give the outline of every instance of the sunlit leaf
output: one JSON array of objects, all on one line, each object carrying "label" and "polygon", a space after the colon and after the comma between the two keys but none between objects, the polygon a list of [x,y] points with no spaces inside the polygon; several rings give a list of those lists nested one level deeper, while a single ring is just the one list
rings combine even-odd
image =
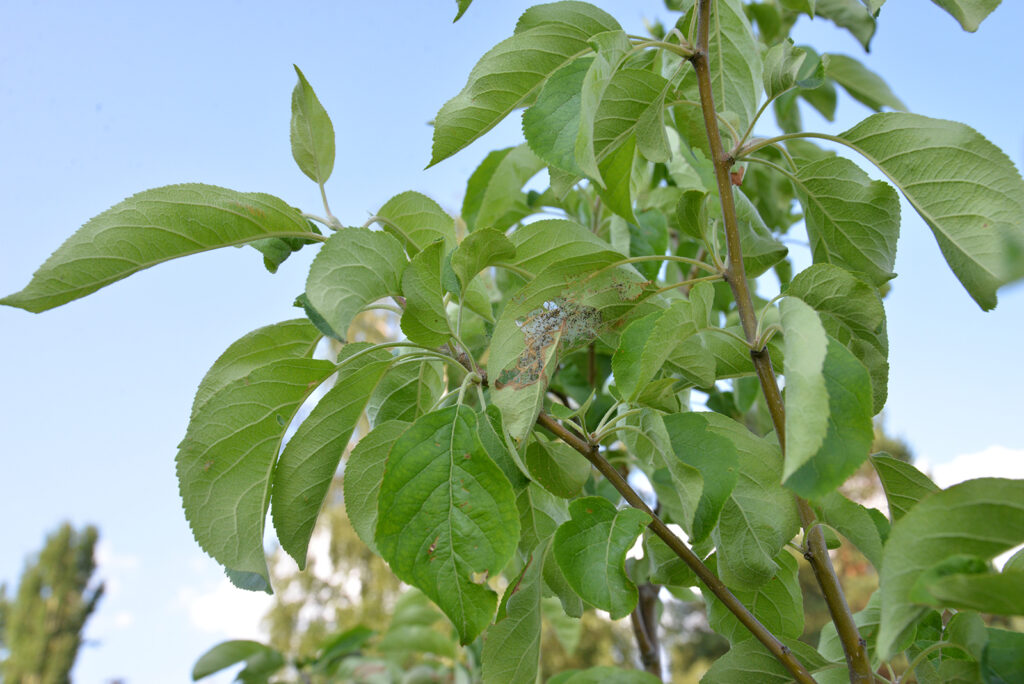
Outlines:
[{"label": "sunlit leaf", "polygon": [[301,358],[279,360],[259,368],[222,388],[203,404],[191,420],[177,456],[177,474],[185,513],[197,541],[214,559],[232,570],[259,574],[269,581],[263,546],[265,523],[276,462],[285,431],[298,408],[308,395],[334,371],[334,364],[325,361]]},{"label": "sunlit leaf", "polygon": [[293,64],[299,80],[292,93],[292,114],[290,132],[292,155],[299,167],[306,176],[322,186],[329,178],[333,169],[335,154],[335,140],[333,126],[329,117],[301,70]]},{"label": "sunlit leaf", "polygon": [[834,156],[811,162],[799,160],[796,174],[793,180],[797,195],[804,209],[808,235],[815,263],[831,263],[860,275],[877,287],[896,276],[893,272],[900,221],[899,198],[891,186],[883,181],[872,181],[865,172],[848,159]]},{"label": "sunlit leaf", "polygon": [[288,442],[281,455],[275,471],[272,494],[272,517],[282,548],[295,559],[300,569],[305,569],[308,544],[317,519],[337,470],[340,460],[372,394],[393,362],[393,358],[385,349],[366,354],[371,345],[367,343],[345,345],[339,357],[340,367],[334,385],[319,401]]},{"label": "sunlit leaf", "polygon": [[821,498],[843,483],[868,456],[873,438],[871,382],[867,370],[848,349],[827,335],[816,312],[800,300],[786,298],[781,305],[783,332],[786,338],[786,445],[784,479],[785,485],[805,498]]},{"label": "sunlit leaf", "polygon": [[454,219],[432,199],[418,192],[406,191],[391,198],[380,208],[374,218],[384,230],[394,235],[403,245],[410,256],[441,238],[449,250],[455,247]]},{"label": "sunlit leaf", "polygon": [[[793,674],[755,638],[736,643],[727,653],[716,660],[701,680],[702,684],[788,684],[793,681]],[[812,672],[828,665],[827,661],[812,647],[796,639],[780,639],[784,644],[805,667]]]},{"label": "sunlit leaf", "polygon": [[242,193],[211,185],[183,184],[150,189],[132,196],[90,220],[62,244],[40,267],[23,290],[0,299],[0,303],[38,313],[84,296],[137,272],[168,260],[226,246],[236,246],[267,238],[309,238],[316,235],[299,211],[273,196],[259,193]]},{"label": "sunlit leaf", "polygon": [[411,341],[431,347],[437,347],[446,344],[453,336],[443,299],[444,291],[441,282],[441,273],[444,254],[444,241],[438,241],[424,248],[413,257],[402,273],[402,293],[405,298],[406,305],[401,317],[401,330]]},{"label": "sunlit leaf", "polygon": [[474,172],[468,182],[462,208],[462,217],[470,231],[486,228],[495,228],[503,231],[530,213],[531,209],[522,190],[524,184],[544,167],[544,161],[539,158],[525,145],[491,152]]},{"label": "sunlit leaf", "polygon": [[306,284],[306,300],[337,340],[344,340],[353,318],[365,307],[382,298],[401,294],[401,277],[407,262],[401,243],[388,233],[361,228],[344,228],[334,233],[312,262]]},{"label": "sunlit leaf", "polygon": [[884,172],[902,192],[930,227],[948,264],[979,306],[988,311],[996,305],[996,289],[1024,275],[1024,181],[1010,159],[1000,150],[977,132],[963,124],[899,112],[872,115],[840,136]]},{"label": "sunlit leaf", "polygon": [[511,484],[486,453],[477,435],[477,416],[467,407],[454,406],[423,415],[392,445],[379,495],[376,540],[379,551],[399,578],[419,588],[446,613],[458,631],[462,644],[474,640],[493,619],[497,601],[495,593],[477,579],[478,573],[497,574],[512,556],[519,539],[519,521]]},{"label": "sunlit leaf", "polygon": [[574,58],[591,50],[586,41],[595,34],[621,28],[611,16],[593,6],[582,2],[564,1],[534,7],[526,11],[517,24],[514,35],[498,44],[481,58],[471,72],[466,85],[461,92],[443,106],[435,118],[432,165],[452,155],[489,130],[515,109],[524,105],[537,87],[556,71]]},{"label": "sunlit leaf", "polygon": [[496,263],[514,261],[516,254],[516,247],[503,233],[494,229],[488,228],[478,230],[470,234],[463,240],[452,254],[451,261],[451,267],[457,278],[462,289],[466,288],[475,276],[486,268]]},{"label": "sunlit leaf", "polygon": [[260,367],[284,359],[311,357],[321,335],[306,319],[293,319],[254,330],[233,343],[217,359],[200,382],[192,407],[192,416],[211,397],[228,384],[245,376]]},{"label": "sunlit leaf", "polygon": [[888,369],[888,344],[885,313],[881,300],[876,289],[857,279],[844,269],[830,264],[815,264],[796,276],[785,291],[787,295],[799,297],[818,312],[823,328],[827,334],[846,346],[867,368],[871,377],[874,413],[881,412],[887,397]]},{"label": "sunlit leaf", "polygon": [[848,92],[853,98],[875,111],[880,111],[884,107],[900,111],[906,111],[906,106],[891,90],[882,78],[868,69],[856,59],[841,54],[822,54],[822,60],[826,74]]}]

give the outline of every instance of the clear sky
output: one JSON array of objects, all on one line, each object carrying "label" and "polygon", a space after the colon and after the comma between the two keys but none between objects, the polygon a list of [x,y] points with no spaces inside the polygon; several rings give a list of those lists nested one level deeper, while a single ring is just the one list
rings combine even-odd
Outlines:
[{"label": "clear sky", "polygon": [[[460,207],[465,181],[487,151],[521,141],[516,115],[454,158],[424,172],[430,150],[430,118],[462,85],[476,58],[509,33],[527,1],[478,0],[454,26],[455,2],[227,2],[176,2],[0,3],[0,294],[19,290],[42,261],[83,222],[125,197],[152,186],[194,181],[275,194],[297,206],[319,212],[319,192],[291,160],[288,134],[294,62],[301,67],[335,122],[338,155],[328,192],[334,213],[347,224],[360,224],[388,198],[409,188],[429,194],[454,213]],[[76,681],[182,682],[201,651],[224,637],[254,635],[262,599],[227,588],[217,567],[193,542],[180,506],[173,463],[197,383],[226,345],[253,328],[300,315],[290,304],[302,288],[312,251],[298,254],[271,276],[254,250],[226,249],[159,266],[38,317],[6,306],[0,312],[0,581],[16,582],[25,558],[62,519],[101,527],[101,571],[109,590],[87,632],[89,640],[76,669]],[[1019,341],[1024,335],[1024,287],[1006,288],[994,313],[981,312],[946,267],[927,228],[906,204],[893,291],[887,301],[892,363],[887,421],[891,431],[906,438],[918,455],[951,471],[1024,462]],[[914,112],[968,122],[1000,146],[1020,166],[1024,156],[1023,3],[1006,1],[975,35],[965,34],[950,17],[926,0],[893,0],[884,6],[872,53],[865,58]],[[596,0],[634,34],[643,31],[643,18],[670,16],[655,0]],[[847,34],[801,19],[796,41],[861,58],[862,50]],[[835,125],[805,115],[809,129],[841,132],[868,112],[844,97]]]}]

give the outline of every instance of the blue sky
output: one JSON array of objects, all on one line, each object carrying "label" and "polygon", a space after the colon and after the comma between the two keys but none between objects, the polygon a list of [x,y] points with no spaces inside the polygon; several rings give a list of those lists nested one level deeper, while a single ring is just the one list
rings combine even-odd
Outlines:
[{"label": "blue sky", "polygon": [[[518,117],[511,118],[469,149],[429,170],[430,118],[462,85],[476,58],[510,32],[526,1],[477,0],[462,20],[453,26],[454,2],[336,2],[282,3],[4,3],[0,9],[0,237],[0,293],[18,291],[41,262],[84,221],[140,189],[195,180],[245,191],[269,192],[312,212],[320,209],[319,193],[291,160],[288,131],[293,62],[301,67],[335,122],[338,155],[328,192],[334,213],[345,223],[360,224],[392,195],[410,188],[431,195],[452,212],[459,208],[466,179],[488,150],[520,142]],[[253,249],[228,249],[162,265],[41,316],[0,308],[0,519],[5,521],[0,556],[0,581],[15,582],[26,557],[62,519],[99,525],[102,537],[101,570],[111,588],[87,633],[91,643],[81,654],[75,681],[181,682],[202,650],[222,638],[254,633],[260,599],[225,588],[218,567],[195,546],[180,507],[173,465],[195,387],[209,365],[230,342],[256,327],[298,315],[291,302],[302,289],[311,253],[300,253],[271,276]],[[1004,289],[996,312],[981,313],[946,267],[927,228],[906,205],[893,291],[887,301],[892,365],[887,425],[932,464],[982,461],[964,457],[997,446],[995,462],[1024,461],[1018,341],[1024,333],[1024,287]],[[872,53],[862,59],[882,74],[913,112],[967,122],[992,139],[1020,166],[1024,155],[1022,3],[1005,2],[974,36],[927,0],[895,0],[884,6]],[[858,43],[826,24],[802,20],[795,36],[820,50],[863,56]],[[654,0],[597,1],[637,34],[645,17],[669,16]],[[804,116],[811,130],[842,131],[868,112],[845,97],[835,125]]]}]

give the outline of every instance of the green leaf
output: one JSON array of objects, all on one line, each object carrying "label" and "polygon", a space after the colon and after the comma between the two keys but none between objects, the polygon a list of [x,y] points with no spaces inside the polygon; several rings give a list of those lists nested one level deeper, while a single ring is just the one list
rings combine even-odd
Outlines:
[{"label": "green leaf", "polygon": [[438,347],[446,344],[453,336],[443,299],[444,291],[441,282],[441,272],[444,255],[444,241],[437,241],[416,254],[402,272],[402,292],[407,303],[401,318],[401,330],[411,341],[431,347]]},{"label": "green leaf", "polygon": [[893,272],[900,221],[899,199],[893,188],[883,181],[872,181],[867,174],[848,159],[832,156],[809,162],[798,160],[797,174],[792,178],[799,199],[804,209],[807,230],[815,263],[831,263],[863,276],[871,284],[879,286],[896,276]]},{"label": "green leaf", "polygon": [[617,29],[593,35],[588,42],[596,53],[581,84],[580,113],[579,126],[574,145],[574,156],[579,168],[596,182],[599,187],[606,187],[601,171],[598,167],[594,142],[594,125],[598,109],[606,89],[622,62],[629,54],[632,48],[631,42],[624,31]]},{"label": "green leaf", "polygon": [[[727,653],[716,660],[701,680],[701,684],[788,684],[793,681],[793,674],[783,665],[757,639],[748,639],[734,645]],[[811,673],[829,664],[813,647],[795,639],[780,639],[784,644]],[[819,4],[825,0],[818,0]]]},{"label": "green leaf", "polygon": [[630,136],[624,143],[616,148],[603,158],[599,165],[600,173],[606,184],[595,188],[600,198],[609,209],[628,221],[633,223],[637,222],[633,209],[634,186],[635,182],[633,171],[636,154],[636,141],[635,136]]},{"label": "green leaf", "polygon": [[702,493],[703,479],[699,471],[676,456],[661,414],[657,411],[645,410],[638,415],[626,417],[627,424],[638,429],[620,433],[632,454],[639,458],[641,468],[646,472],[661,506],[663,519],[681,525],[688,534],[692,534],[693,519]]},{"label": "green leaf", "polygon": [[1,299],[0,303],[38,313],[84,296],[139,271],[168,260],[226,246],[236,246],[266,238],[316,238],[309,224],[298,211],[275,197],[260,193],[242,193],[211,185],[181,184],[146,190],[125,200],[90,220],[62,244],[41,266],[24,289]]},{"label": "green leaf", "polygon": [[847,30],[860,42],[866,51],[869,49],[871,40],[875,32],[876,26],[875,20],[871,13],[861,4],[860,0],[816,0],[815,13],[819,16],[830,20],[838,26]]},{"label": "green leaf", "polygon": [[1024,180],[1004,153],[974,130],[963,124],[904,113],[894,112],[872,115],[840,136],[884,172],[901,190],[932,230],[947,262],[967,290],[983,309],[988,310],[996,306],[996,289],[1024,275]]},{"label": "green leaf", "polygon": [[780,4],[786,9],[799,12],[804,12],[813,18],[815,5],[815,0],[780,0]]},{"label": "green leaf", "polygon": [[858,503],[851,501],[838,492],[833,492],[821,499],[819,507],[819,516],[821,520],[847,538],[858,548],[877,570],[882,567],[882,539],[878,529],[867,508]]},{"label": "green leaf", "polygon": [[[636,222],[628,224],[630,243],[629,253],[631,257],[640,256],[664,256],[669,247],[669,233],[667,217],[659,210],[653,208],[636,212]],[[639,263],[634,265],[645,277],[651,280],[655,280],[662,266],[661,262],[654,261],[645,263]]]},{"label": "green leaf", "polygon": [[458,21],[463,15],[469,7],[472,1],[473,0],[456,0],[457,8],[457,14],[453,21],[453,23]]},{"label": "green leaf", "polygon": [[521,226],[512,233],[511,240],[516,249],[515,257],[507,263],[535,275],[557,261],[568,260],[608,250],[608,244],[585,227],[575,222],[561,219],[547,219]]},{"label": "green leaf", "polygon": [[884,406],[887,396],[888,366],[888,343],[884,307],[876,289],[857,279],[844,269],[830,264],[815,264],[796,276],[785,291],[787,295],[798,297],[817,311],[824,329],[827,334],[846,346],[867,368],[871,377],[873,394],[873,411],[876,415]]},{"label": "green leaf", "polygon": [[306,298],[309,306],[320,316],[335,338],[344,341],[353,318],[365,307],[382,298],[401,294],[401,278],[407,262],[401,243],[388,233],[361,228],[344,228],[334,233],[313,261],[306,283]]},{"label": "green leaf", "polygon": [[[758,621],[776,636],[797,639],[804,631],[803,601],[798,574],[798,562],[788,550],[783,549],[774,559],[780,568],[775,576],[755,590],[733,589],[735,597],[754,614]],[[707,603],[708,623],[712,630],[724,637],[733,645],[754,638],[753,634],[741,624],[729,609],[710,592],[702,592]],[[716,565],[716,560],[713,555],[706,563],[714,572]]]},{"label": "green leaf", "polygon": [[799,73],[808,54],[802,49],[794,47],[792,39],[786,39],[769,48],[764,58],[764,64],[762,77],[766,96],[770,100],[774,99],[784,92],[795,86]]},{"label": "green leaf", "polygon": [[216,560],[231,570],[257,573],[270,583],[263,548],[266,513],[270,500],[274,470],[284,434],[295,413],[314,388],[334,372],[334,364],[325,361],[300,358],[282,359],[261,367],[224,387],[203,404],[191,420],[176,459],[180,491],[186,515],[198,544]]},{"label": "green leaf", "polygon": [[244,377],[256,369],[279,360],[311,357],[321,337],[320,333],[305,319],[293,319],[254,330],[231,344],[214,363],[203,378],[198,387],[191,411],[192,416],[216,393],[232,382]]},{"label": "green leaf", "polygon": [[523,186],[544,167],[544,161],[539,158],[525,144],[491,152],[473,173],[468,182],[461,213],[469,231],[492,227],[502,231],[513,225],[532,211],[522,190]]},{"label": "green leaf", "polygon": [[697,585],[697,579],[694,572],[662,539],[651,532],[649,528],[643,534],[644,558],[633,567],[640,567],[641,563],[646,566],[643,571],[649,583],[680,589]]},{"label": "green leaf", "polygon": [[924,571],[956,554],[976,556],[986,561],[1024,541],[1024,481],[984,478],[962,483],[927,497],[894,524],[884,549],[883,566],[880,576],[882,615],[878,644],[879,655],[886,660],[892,656],[896,645],[927,609],[911,602],[911,592],[915,583]]},{"label": "green leaf", "polygon": [[[714,360],[710,375],[706,382],[697,382],[698,387],[707,387],[716,379],[720,380],[754,375],[755,370],[750,358],[750,348],[742,339],[744,333],[740,325],[733,325],[721,329],[739,337],[728,336],[710,329],[703,330],[699,335],[701,343],[706,351]],[[781,343],[773,337],[768,346],[769,351],[774,367],[779,368],[783,367],[783,348]],[[674,357],[671,362],[676,363],[678,359]]]},{"label": "green leaf", "polygon": [[537,436],[526,450],[525,463],[533,479],[551,493],[567,499],[578,495],[592,472],[589,461],[562,441],[547,441]]},{"label": "green leaf", "polygon": [[564,614],[572,618],[579,618],[583,615],[584,606],[583,601],[570,585],[562,571],[555,557],[554,552],[548,554],[545,559],[543,571],[544,579],[547,586],[558,599]]},{"label": "green leaf", "polygon": [[932,2],[951,14],[960,24],[965,31],[975,32],[986,17],[999,6],[1002,0],[932,0]]},{"label": "green leaf", "polygon": [[929,478],[910,464],[891,457],[887,454],[883,453],[871,456],[870,461],[879,476],[888,503],[891,519],[894,524],[899,520],[920,501],[929,495],[940,490]]},{"label": "green leaf", "polygon": [[575,158],[576,140],[580,129],[582,93],[584,79],[594,61],[594,57],[583,57],[574,60],[558,70],[546,81],[535,102],[523,115],[523,132],[529,146],[544,161],[577,177],[584,175]]},{"label": "green leaf", "polygon": [[718,523],[720,513],[736,484],[739,467],[737,448],[727,436],[716,433],[704,413],[681,413],[663,417],[663,422],[670,437],[673,451],[680,460],[699,471],[703,478],[703,489],[694,515],[692,529],[692,541],[698,544],[707,538]]},{"label": "green leaf", "polygon": [[455,236],[454,219],[433,200],[423,194],[411,191],[407,191],[394,196],[385,203],[373,218],[387,231],[399,239],[410,256],[439,239],[443,239],[447,250],[455,248]]},{"label": "green leaf", "polygon": [[637,120],[636,127],[637,149],[642,156],[649,161],[657,163],[666,163],[672,158],[671,146],[667,134],[665,122],[665,103],[672,86],[671,81],[665,80],[660,92],[656,98],[647,105]]},{"label": "green leaf", "polygon": [[293,64],[299,80],[292,93],[292,114],[290,132],[292,154],[301,171],[312,180],[322,186],[328,179],[332,173],[335,157],[335,139],[333,126],[329,117],[301,70]]},{"label": "green leaf", "polygon": [[698,332],[690,300],[675,300],[669,308],[634,320],[624,330],[612,359],[612,367],[616,385],[624,397],[634,400],[663,367],[678,345]]},{"label": "green leaf", "polygon": [[[605,88],[593,119],[593,152],[603,179],[604,169],[599,165],[620,149],[635,131],[643,146],[659,145],[658,131],[650,128],[663,120],[661,109],[671,83],[647,69],[630,68],[626,66],[616,72]],[[585,77],[594,61],[591,56],[576,60],[555,73],[545,84],[533,106],[524,113],[523,128],[528,144],[545,161],[570,175],[567,185],[573,185],[584,173],[576,159],[576,139],[581,126],[582,91]]]},{"label": "green leaf", "polygon": [[733,191],[740,235],[741,248],[745,270],[748,277],[757,277],[785,258],[789,250],[775,238],[754,205],[744,193],[737,188]]},{"label": "green leaf", "polygon": [[919,602],[942,608],[950,608],[958,610],[974,610],[988,614],[1009,615],[1024,615],[1024,574],[1011,572],[997,573],[982,572],[976,573],[965,572],[926,577],[930,574],[928,570],[915,584],[911,597]]},{"label": "green leaf", "polygon": [[[264,267],[271,273],[276,273],[281,264],[289,258],[291,254],[300,250],[307,244],[323,241],[319,238],[266,238],[252,241],[248,244],[264,255]],[[310,232],[321,235],[320,230],[312,223],[308,222]]]},{"label": "green leaf", "polygon": [[537,680],[540,662],[542,578],[543,559],[547,555],[548,547],[537,548],[528,560],[523,572],[512,587],[506,603],[505,616],[486,631],[482,654],[482,678],[484,683],[509,684],[534,684]]},{"label": "green leaf", "polygon": [[477,274],[486,268],[496,263],[514,260],[516,255],[516,247],[502,232],[491,228],[477,230],[470,234],[463,240],[452,254],[451,261],[451,267],[459,281],[460,287],[464,290]]},{"label": "green leaf", "polygon": [[1012,555],[1006,562],[1003,567],[1003,572],[1013,572],[1024,573],[1024,547]]},{"label": "green leaf", "polygon": [[[742,2],[738,0],[722,0],[717,3],[717,11],[712,27],[711,43],[716,54],[710,61],[713,91],[716,106],[720,112],[730,112],[735,115],[738,130],[741,134],[751,122],[758,109],[762,88],[762,65],[760,44],[754,36]],[[699,101],[697,94],[696,79],[691,70],[684,79],[682,89],[686,97],[695,102]],[[689,31],[689,22],[695,9],[676,23],[686,35]],[[689,118],[699,120],[701,116],[699,108],[689,107],[685,110]],[[701,148],[706,150],[706,140],[699,139]],[[680,130],[686,131],[686,127],[680,126]]]},{"label": "green leaf", "polygon": [[429,360],[420,362],[402,361],[386,374],[372,396],[366,408],[367,417],[371,425],[375,426],[390,420],[398,420],[409,422],[430,411],[445,389],[444,370],[441,362]]},{"label": "green leaf", "polygon": [[519,520],[511,485],[485,451],[477,435],[477,417],[470,409],[456,405],[420,417],[396,442],[391,449],[379,495],[376,541],[379,551],[400,579],[418,588],[443,610],[456,627],[463,645],[475,639],[493,619],[497,600],[495,593],[476,579],[477,573],[498,574],[514,553],[519,537]]},{"label": "green leaf", "polygon": [[821,498],[842,484],[868,456],[873,438],[871,382],[867,370],[847,348],[826,335],[816,312],[800,300],[786,298],[781,305],[783,331],[786,339],[786,427],[787,443],[783,478],[786,486],[806,498]]},{"label": "green leaf", "polygon": [[[686,421],[704,421],[706,433],[723,437],[732,443],[737,458],[736,483],[721,509],[718,526],[714,528],[710,538],[717,548],[720,576],[730,587],[754,589],[774,577],[779,568],[773,559],[800,528],[795,501],[791,493],[781,487],[782,458],[777,445],[772,438],[759,438],[738,422],[719,414],[702,412],[692,414]],[[690,461],[691,452],[679,455],[682,460]],[[709,478],[705,476],[705,488]]]},{"label": "green leaf", "polygon": [[988,640],[985,646],[981,664],[982,674],[986,684],[1008,684],[1024,680],[1024,660],[1021,656],[1024,651],[1024,634],[995,628],[988,628]]},{"label": "green leaf", "polygon": [[885,107],[900,111],[906,111],[906,106],[891,90],[882,78],[864,66],[860,61],[845,55],[825,53],[821,56],[826,75],[841,86],[855,99],[876,112]]},{"label": "green leaf", "polygon": [[785,387],[786,393],[785,430],[786,440],[784,480],[801,468],[817,454],[824,443],[829,427],[829,396],[823,371],[828,350],[828,338],[816,312],[800,300],[785,299],[780,303],[781,323],[786,346]]},{"label": "green leaf", "polygon": [[[283,656],[276,650],[258,642],[246,640],[233,640],[220,643],[208,650],[196,661],[192,671],[192,680],[196,681],[209,676],[224,669],[243,662],[256,662],[262,659],[260,670],[265,671],[269,674],[284,666],[285,662]],[[276,667],[268,667],[276,663]],[[238,681],[243,681],[240,676]]]},{"label": "green leaf", "polygon": [[520,548],[525,552],[533,551],[540,544],[553,535],[559,525],[569,519],[567,501],[552,494],[535,483],[531,482],[517,492],[516,502],[519,512],[521,531]]},{"label": "green leaf", "polygon": [[623,258],[618,252],[602,251],[557,262],[546,268],[512,297],[496,323],[488,364],[488,374],[492,381],[492,399],[501,410],[507,430],[516,441],[522,440],[535,422],[558,356],[589,343],[601,332],[629,313],[648,291],[648,285],[634,270],[622,267],[606,268]]},{"label": "green leaf", "polygon": [[395,420],[389,420],[378,425],[359,441],[353,449],[345,465],[343,483],[344,503],[347,516],[359,538],[373,551],[377,552],[374,536],[377,522],[377,510],[378,496],[388,456],[393,445],[412,423]]},{"label": "green leaf", "polygon": [[[334,386],[322,397],[288,442],[279,459],[274,475],[272,498],[272,518],[282,548],[296,560],[300,570],[305,569],[309,541],[342,456],[371,396],[394,361],[393,357],[383,348],[366,355],[369,343],[345,345],[339,359],[339,368]],[[362,351],[362,356],[351,358]]]},{"label": "green leaf", "polygon": [[527,103],[532,93],[553,73],[576,57],[590,51],[587,40],[595,34],[621,28],[611,16],[587,3],[566,1],[532,7],[519,20],[514,35],[498,44],[484,55],[472,70],[462,91],[442,107],[435,118],[431,166],[457,152],[489,130],[515,109]]},{"label": "green leaf", "polygon": [[611,502],[601,497],[584,497],[570,502],[571,519],[559,527],[554,538],[554,553],[558,564],[572,588],[586,601],[610,613],[612,619],[618,619],[627,615],[635,608],[638,598],[638,589],[625,572],[625,556],[644,527],[652,520],[645,512],[632,508],[618,510]]}]

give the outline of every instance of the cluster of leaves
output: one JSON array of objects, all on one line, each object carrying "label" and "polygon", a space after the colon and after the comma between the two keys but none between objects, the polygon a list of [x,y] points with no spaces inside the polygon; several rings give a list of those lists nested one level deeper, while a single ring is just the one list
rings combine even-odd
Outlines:
[{"label": "cluster of leaves", "polygon": [[[795,558],[787,547],[799,535],[804,501],[818,519],[862,551],[880,574],[881,590],[856,620],[875,668],[905,651],[922,681],[1010,681],[1019,675],[1020,634],[985,627],[979,613],[1024,614],[1024,555],[995,572],[990,559],[1024,541],[1024,481],[977,479],[941,492],[913,467],[880,454],[870,457],[889,498],[889,516],[850,501],[836,489],[869,458],[873,418],[885,405],[888,371],[885,311],[880,293],[893,274],[899,219],[898,188],[930,227],[953,272],[982,309],[995,307],[997,288],[1024,275],[1024,182],[1006,155],[968,126],[900,111],[904,107],[879,77],[852,58],[795,46],[785,36],[800,13],[830,18],[868,44],[881,1],[714,2],[710,88],[733,173],[724,198],[720,160],[709,143],[709,97],[696,73],[699,8],[688,2],[667,3],[682,13],[672,28],[649,37],[629,36],[614,18],[590,4],[567,0],[529,8],[511,35],[480,58],[464,89],[442,107],[435,120],[432,164],[456,153],[522,107],[525,144],[489,153],[468,181],[460,223],[427,197],[411,191],[392,197],[363,227],[344,227],[324,203],[325,217],[304,213],[271,196],[190,183],[143,191],[88,222],[46,261],[26,288],[0,301],[32,311],[48,310],[164,260],[228,245],[253,244],[271,271],[305,245],[320,245],[298,304],[307,316],[263,327],[232,343],[201,381],[176,464],[185,512],[197,540],[240,587],[270,591],[263,542],[268,511],[282,548],[304,568],[313,527],[348,444],[364,415],[371,426],[345,463],[345,506],[355,531],[394,571],[440,607],[463,644],[477,643],[485,681],[532,682],[537,678],[543,597],[556,596],[568,617],[595,606],[620,619],[637,609],[639,583],[685,589],[708,567],[819,681],[844,680],[843,643],[827,629],[817,649],[797,641],[804,627]],[[706,594],[711,624],[733,645],[704,678],[706,682],[788,681],[792,674],[712,591]],[[333,169],[335,140],[330,119],[300,71],[292,102],[291,140],[295,162],[322,190]],[[838,136],[800,131],[798,100],[832,118],[837,85],[877,112]],[[374,345],[347,339],[355,317],[374,308],[399,315],[403,339]],[[244,659],[256,668],[282,666],[281,656],[237,643],[200,661],[198,675]],[[735,280],[773,272],[782,284],[781,302],[754,297],[758,318],[745,317]],[[814,264],[794,277],[781,237],[800,219],[806,225]],[[785,379],[784,406],[761,396],[776,379],[756,376],[750,355],[766,355]],[[999,3],[936,1],[971,29]],[[856,163],[810,142],[827,139],[857,152],[887,179],[874,181]],[[652,680],[646,672],[560,674],[558,682]],[[683,559],[653,522],[681,527],[698,557]],[[762,140],[750,134],[770,104],[786,135]],[[649,482],[657,506],[644,506],[621,473]],[[324,336],[343,343],[337,358],[315,357]],[[542,193],[524,189],[544,169],[551,183]],[[703,396],[711,413],[689,410]],[[639,538],[644,554],[626,563]]]}]

